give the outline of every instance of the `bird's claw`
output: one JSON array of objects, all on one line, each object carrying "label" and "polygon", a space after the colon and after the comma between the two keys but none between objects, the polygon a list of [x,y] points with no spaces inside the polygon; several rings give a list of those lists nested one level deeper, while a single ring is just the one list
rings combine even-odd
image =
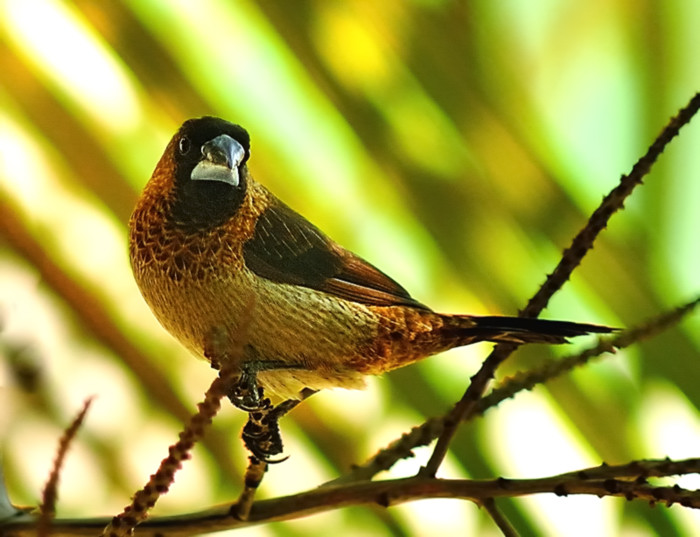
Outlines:
[{"label": "bird's claw", "polygon": [[269,406],[264,409],[260,409],[249,413],[249,419],[243,429],[242,436],[243,441],[246,447],[254,457],[261,461],[270,464],[280,463],[284,461],[289,457],[284,457],[280,459],[271,458],[283,452],[283,444],[279,426],[279,421],[280,413],[276,410],[280,407],[274,407],[269,405],[269,399],[266,399]]},{"label": "bird's claw", "polygon": [[246,447],[254,457],[263,462],[271,464],[281,463],[288,459],[288,456],[277,459],[270,458],[283,452],[283,444],[279,424],[281,418],[299,404],[300,400],[292,399],[284,401],[276,406],[272,406],[269,399],[264,399],[265,407],[256,411],[249,413],[249,419],[243,430],[242,437]]},{"label": "bird's claw", "polygon": [[235,407],[247,412],[255,412],[259,410],[265,410],[271,406],[270,400],[263,397],[263,391],[262,387],[258,386],[258,374],[259,365],[255,362],[248,362],[243,365],[240,377],[229,393],[228,398]]},{"label": "bird's claw", "polygon": [[244,368],[237,382],[233,387],[228,396],[234,406],[246,412],[253,412],[264,409],[271,404],[269,399],[263,399],[263,389],[257,385],[257,378],[255,370],[248,368]]},{"label": "bird's claw", "polygon": [[[234,406],[248,413],[249,418],[241,433],[244,444],[253,457],[262,462],[272,464],[284,462],[289,457],[284,457],[277,459],[271,458],[283,452],[283,443],[279,426],[279,419],[297,405],[301,400],[291,399],[274,406],[269,398],[265,397],[263,388],[257,385],[257,372],[266,370],[299,368],[299,365],[268,361],[250,361],[243,365],[241,373],[237,381],[230,391],[228,396]],[[306,389],[302,394],[302,399],[307,397],[314,392]]]},{"label": "bird's claw", "polygon": [[228,396],[234,406],[246,412],[253,412],[267,409],[271,406],[269,400],[264,398],[263,389],[257,384],[257,374],[261,371],[268,371],[303,368],[298,364],[293,363],[289,364],[280,361],[268,360],[255,360],[246,361],[242,366],[241,373],[236,383],[232,388]]}]

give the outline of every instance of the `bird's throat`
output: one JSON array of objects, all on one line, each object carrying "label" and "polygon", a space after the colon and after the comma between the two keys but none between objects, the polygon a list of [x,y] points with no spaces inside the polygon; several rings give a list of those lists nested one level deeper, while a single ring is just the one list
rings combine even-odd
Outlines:
[{"label": "bird's throat", "polygon": [[188,231],[198,231],[210,229],[220,226],[234,216],[241,204],[245,193],[240,189],[219,181],[200,181],[198,182],[189,182],[184,185],[175,187],[179,190],[174,197],[171,215],[172,223],[177,227],[183,228]]}]

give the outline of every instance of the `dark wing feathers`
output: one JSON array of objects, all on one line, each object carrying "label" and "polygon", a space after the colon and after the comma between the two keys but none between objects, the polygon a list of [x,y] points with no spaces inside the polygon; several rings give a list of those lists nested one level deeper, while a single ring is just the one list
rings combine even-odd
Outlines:
[{"label": "dark wing feathers", "polygon": [[253,237],[244,244],[243,251],[246,266],[258,276],[280,283],[299,285],[331,294],[349,300],[369,305],[385,306],[404,305],[425,309],[426,307],[413,299],[403,287],[369,263],[334,243],[326,235],[300,215],[281,202],[277,202],[262,213],[257,221]]}]

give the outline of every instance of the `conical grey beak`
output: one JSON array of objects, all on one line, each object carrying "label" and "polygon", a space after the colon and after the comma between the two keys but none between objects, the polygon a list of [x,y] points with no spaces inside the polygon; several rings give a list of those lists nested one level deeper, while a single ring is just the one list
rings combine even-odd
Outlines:
[{"label": "conical grey beak", "polygon": [[238,167],[245,157],[245,151],[241,144],[231,137],[225,134],[222,134],[204,144],[201,149],[203,157],[193,170],[191,174],[191,180],[218,181],[227,183],[233,186],[238,186],[240,181]]}]

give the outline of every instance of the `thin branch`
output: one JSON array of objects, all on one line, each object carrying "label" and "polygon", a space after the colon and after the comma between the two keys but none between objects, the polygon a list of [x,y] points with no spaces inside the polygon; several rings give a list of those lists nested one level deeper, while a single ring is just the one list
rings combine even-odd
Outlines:
[{"label": "thin branch", "polygon": [[425,467],[420,470],[419,475],[426,477],[434,477],[446,455],[450,444],[461,422],[473,414],[478,402],[482,397],[488,385],[495,374],[495,370],[504,360],[508,358],[518,346],[513,344],[498,344],[484,362],[475,375],[471,377],[469,386],[460,400],[444,418],[444,428],[439,437],[433,452]]},{"label": "thin branch", "polygon": [[[517,392],[530,389],[536,385],[558,377],[576,367],[605,354],[612,356],[616,349],[626,347],[643,339],[651,337],[676,324],[700,305],[700,297],[668,312],[662,314],[639,326],[620,332],[611,338],[599,339],[597,345],[576,355],[551,361],[539,368],[517,375],[505,382],[491,393],[479,400],[472,414],[467,419],[483,413],[506,399],[514,396]],[[330,483],[337,484],[370,479],[380,472],[388,469],[399,460],[412,457],[412,449],[429,444],[443,432],[448,415],[431,418],[402,436],[361,465],[355,466],[351,471]]]},{"label": "thin branch", "polygon": [[694,458],[677,461],[667,458],[651,460],[640,460],[618,465],[603,464],[597,467],[561,474],[563,479],[577,478],[588,480],[617,479],[641,479],[665,477],[700,473],[700,458]]},{"label": "thin branch", "polygon": [[[213,364],[218,364],[219,376],[214,380],[205,394],[204,401],[198,404],[197,413],[189,419],[176,444],[169,447],[169,456],[162,460],[157,472],[152,474],[147,484],[134,495],[132,503],[121,513],[113,518],[101,534],[105,537],[124,537],[132,534],[135,527],[143,522],[161,495],[166,493],[174,481],[175,474],[181,467],[183,461],[190,458],[190,454],[195,444],[203,438],[205,431],[220,409],[221,399],[231,393],[231,389],[239,379],[246,337],[254,306],[252,296],[244,312],[241,322],[234,332],[215,327],[209,335],[205,348],[205,354]],[[264,467],[258,476],[256,487],[262,479]]]},{"label": "thin branch", "polygon": [[37,531],[37,536],[42,537],[51,534],[51,522],[55,514],[55,507],[58,494],[57,492],[60,473],[68,450],[79,429],[82,424],[93,399],[89,397],[84,403],[82,408],[69,427],[65,431],[60,440],[56,457],[54,463],[42,495],[42,502],[40,508],[40,516]]},{"label": "thin branch", "polygon": [[231,508],[231,515],[239,519],[244,521],[248,519],[254,500],[258,488],[261,483],[268,466],[266,462],[259,461],[254,456],[250,456],[249,461],[244,480],[244,487],[237,501]]},{"label": "thin branch", "polygon": [[[244,521],[230,515],[236,504],[225,505],[199,512],[169,517],[154,518],[141,524],[141,530],[167,537],[182,537],[239,528],[276,521],[291,520],[344,507],[363,505],[377,505],[385,507],[427,498],[446,498],[465,499],[481,505],[489,498],[510,498],[542,493],[564,496],[579,494],[601,497],[612,496],[663,504],[670,506],[676,503],[689,508],[700,508],[700,491],[689,491],[676,486],[655,487],[646,482],[647,478],[700,473],[700,458],[679,461],[661,460],[636,462],[619,466],[601,466],[538,479],[451,480],[419,477],[382,481],[371,481],[319,488],[289,496],[259,501],[253,504],[248,520]],[[84,519],[80,520],[55,520],[52,529],[52,537],[94,535],[97,529],[104,526],[106,519]],[[0,523],[0,529],[17,537],[34,535],[36,522]]]},{"label": "thin branch", "polygon": [[606,226],[611,216],[623,207],[625,200],[642,181],[668,144],[678,135],[681,128],[690,122],[700,108],[700,93],[696,93],[685,107],[680,110],[676,116],[672,118],[648,149],[645,155],[636,162],[629,174],[622,176],[619,185],[610,192],[594,212],[586,225],[573,240],[571,245],[564,253],[562,259],[521,313],[522,317],[535,317],[546,307],[549,300],[568,279],[593,244],[598,235]]},{"label": "thin branch", "polygon": [[584,365],[593,359],[605,356],[611,356],[619,349],[627,347],[644,339],[652,337],[678,323],[687,315],[696,309],[700,304],[700,297],[683,305],[656,317],[645,323],[619,333],[612,337],[600,338],[597,345],[578,354],[561,358],[549,360],[540,367],[519,373],[506,380],[489,394],[478,401],[475,413],[480,415],[521,391],[530,389],[562,375],[577,367]]},{"label": "thin branch", "polygon": [[[536,317],[546,306],[549,300],[564,284],[589,250],[599,234],[606,226],[611,216],[623,207],[625,200],[642,181],[667,145],[692,118],[700,108],[700,93],[696,93],[686,105],[667,125],[649,148],[644,156],[638,160],[628,175],[622,176],[619,185],[608,194],[583,228],[574,239],[557,266],[519,315],[523,317]],[[434,476],[447,453],[449,446],[460,423],[475,412],[477,403],[482,396],[496,369],[518,346],[498,344],[484,362],[480,370],[471,378],[471,382],[462,398],[448,414],[445,420],[445,427],[426,466],[421,471],[422,476]]]},{"label": "thin branch", "polygon": [[485,510],[489,515],[505,537],[518,537],[518,533],[508,520],[498,508],[493,498],[488,498],[482,503]]},{"label": "thin branch", "polygon": [[190,453],[196,443],[204,436],[204,432],[220,409],[221,399],[226,396],[230,387],[238,376],[237,360],[231,359],[223,363],[219,375],[213,382],[205,394],[204,401],[199,404],[197,413],[191,417],[183,431],[179,435],[179,441],[169,448],[169,456],[163,459],[158,469],[150,478],[147,484],[134,495],[132,503],[120,514],[114,517],[103,531],[102,535],[112,537],[123,537],[131,534],[134,528],[146,519],[150,510],[154,506],[161,495],[166,493],[174,481],[175,474],[181,467],[182,462],[190,457]]}]

